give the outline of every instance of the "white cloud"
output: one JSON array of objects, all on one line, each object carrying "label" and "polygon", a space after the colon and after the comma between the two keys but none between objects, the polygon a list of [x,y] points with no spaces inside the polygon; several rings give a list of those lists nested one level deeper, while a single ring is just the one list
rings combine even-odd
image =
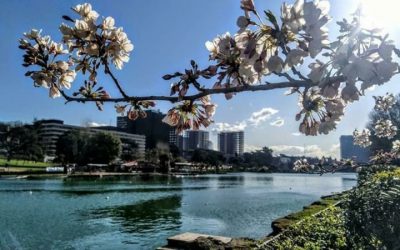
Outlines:
[{"label": "white cloud", "polygon": [[294,145],[280,145],[270,146],[270,147],[274,152],[275,155],[283,154],[293,156],[302,156],[321,157],[325,156],[326,157],[331,157],[338,158],[340,145],[338,144],[333,144],[330,149],[326,151],[322,149],[317,145],[300,146]]},{"label": "white cloud", "polygon": [[107,126],[107,124],[100,123],[94,122],[88,122],[84,125],[87,127],[94,127]]},{"label": "white cloud", "polygon": [[[256,127],[264,121],[271,119],[273,115],[274,115],[279,112],[278,110],[268,107],[267,107],[252,113],[250,117],[250,118],[247,119],[242,121],[233,123],[234,124],[228,123],[217,123],[213,124],[211,130],[215,132],[228,131],[239,131],[243,130],[249,126],[254,126]],[[284,120],[279,117],[278,118],[274,123],[273,127],[274,126],[280,127],[284,124]]]},{"label": "white cloud", "polygon": [[340,159],[340,145],[339,143],[337,144],[332,145],[328,153],[328,155],[335,158]]},{"label": "white cloud", "polygon": [[276,120],[270,123],[271,126],[280,127],[281,127],[285,124],[285,120],[280,117],[279,116]]},{"label": "white cloud", "polygon": [[246,121],[243,121],[239,123],[238,122],[234,124],[224,123],[215,123],[212,129],[212,131],[220,132],[223,131],[240,131],[244,130],[247,126],[247,125]]},{"label": "white cloud", "polygon": [[262,148],[257,146],[246,144],[244,144],[244,151],[247,152],[253,152],[261,149]]},{"label": "white cloud", "polygon": [[268,107],[267,107],[252,113],[252,114],[248,120],[252,125],[257,126],[262,122],[267,120],[269,119],[275,114],[279,112],[278,110]]},{"label": "white cloud", "polygon": [[301,136],[302,134],[298,132],[295,132],[291,134],[294,136]]}]

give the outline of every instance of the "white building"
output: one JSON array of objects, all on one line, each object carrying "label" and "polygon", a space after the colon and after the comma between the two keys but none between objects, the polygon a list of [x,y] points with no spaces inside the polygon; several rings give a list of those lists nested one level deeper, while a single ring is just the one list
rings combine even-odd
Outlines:
[{"label": "white building", "polygon": [[137,144],[139,154],[144,156],[145,152],[145,148],[146,138],[144,135],[132,134],[121,131],[118,128],[110,126],[94,127],[83,127],[71,125],[64,124],[64,122],[60,120],[51,119],[49,120],[40,120],[35,123],[40,124],[40,131],[39,133],[40,141],[43,147],[45,155],[50,158],[56,156],[56,148],[58,140],[63,134],[72,130],[84,130],[90,134],[103,132],[107,132],[116,136],[121,140],[123,147],[133,142]]},{"label": "white building", "polygon": [[223,131],[225,132],[220,132],[218,135],[218,143],[219,151],[228,157],[232,157],[242,155],[244,152],[244,132],[242,131]]}]

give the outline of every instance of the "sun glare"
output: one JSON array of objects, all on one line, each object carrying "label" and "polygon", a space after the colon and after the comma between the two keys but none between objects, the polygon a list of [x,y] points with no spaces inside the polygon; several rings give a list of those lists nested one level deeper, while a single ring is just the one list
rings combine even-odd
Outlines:
[{"label": "sun glare", "polygon": [[394,28],[400,24],[400,0],[360,0],[361,5],[363,14],[363,26],[367,28],[375,28],[373,27],[388,29]]}]

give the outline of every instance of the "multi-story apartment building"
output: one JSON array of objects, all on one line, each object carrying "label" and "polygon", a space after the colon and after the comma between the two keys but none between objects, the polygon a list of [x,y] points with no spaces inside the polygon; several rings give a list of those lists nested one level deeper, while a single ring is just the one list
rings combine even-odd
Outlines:
[{"label": "multi-story apartment building", "polygon": [[234,131],[236,132],[228,131],[223,131],[225,132],[220,132],[218,135],[218,143],[219,151],[225,155],[227,157],[231,157],[241,155],[244,153],[244,132],[242,131]]},{"label": "multi-story apartment building", "polygon": [[183,138],[185,142],[184,143],[187,151],[191,151],[197,149],[210,149],[209,146],[210,145],[209,140],[209,133],[208,131],[198,130],[190,130],[185,132],[184,138]]},{"label": "multi-story apartment building", "polygon": [[175,129],[171,129],[170,132],[169,143],[175,145],[179,148],[181,156],[185,157],[189,160],[194,150],[201,149],[212,150],[212,143],[209,139],[209,132],[200,130],[193,130],[185,131],[180,134],[176,134]]}]

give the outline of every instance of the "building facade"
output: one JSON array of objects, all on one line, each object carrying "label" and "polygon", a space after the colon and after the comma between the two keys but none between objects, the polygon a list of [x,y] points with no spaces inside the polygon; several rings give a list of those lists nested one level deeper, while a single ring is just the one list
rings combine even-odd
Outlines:
[{"label": "building facade", "polygon": [[209,139],[209,131],[195,130],[185,131],[180,134],[176,134],[175,129],[171,129],[170,131],[169,144],[176,145],[180,152],[180,155],[190,160],[190,158],[194,150],[201,149],[212,150],[212,143]]},{"label": "building facade", "polygon": [[244,151],[244,132],[242,131],[237,131],[233,132],[229,131],[224,131],[226,132],[220,132],[218,135],[218,145],[219,151],[225,155],[227,157],[232,157],[236,156],[243,155]]},{"label": "building facade", "polygon": [[340,143],[341,159],[353,159],[358,163],[367,163],[369,160],[370,155],[370,151],[368,148],[364,148],[354,144],[354,139],[352,135],[345,135],[340,137]]},{"label": "building facade", "polygon": [[170,130],[169,143],[170,145],[174,145],[182,152],[186,151],[187,149],[185,141],[184,133],[178,134],[177,134],[175,129],[174,128]]},{"label": "building facade", "polygon": [[165,115],[161,112],[154,110],[146,110],[147,118],[139,118],[135,120],[131,120],[126,116],[117,116],[117,127],[123,131],[128,133],[145,135],[146,139],[146,149],[152,149],[156,148],[158,143],[162,143],[167,144],[169,143],[171,126],[161,121]]},{"label": "building facade", "polygon": [[96,127],[83,127],[71,125],[64,124],[64,122],[60,120],[50,119],[52,120],[40,120],[36,122],[39,125],[40,129],[39,133],[40,141],[43,147],[44,152],[46,156],[51,158],[56,156],[56,149],[58,140],[61,136],[67,132],[74,130],[80,130],[85,131],[91,134],[103,132],[107,132],[116,136],[120,139],[122,144],[123,148],[129,146],[133,141],[138,147],[138,153],[143,156],[145,152],[145,147],[146,139],[144,135],[134,134],[127,133],[122,131],[115,127],[110,126]]},{"label": "building facade", "polygon": [[208,131],[198,130],[188,130],[190,131],[185,131],[185,134],[183,138],[186,150],[187,151],[192,151],[196,149],[210,149],[209,146],[210,145],[209,140],[209,133]]}]

